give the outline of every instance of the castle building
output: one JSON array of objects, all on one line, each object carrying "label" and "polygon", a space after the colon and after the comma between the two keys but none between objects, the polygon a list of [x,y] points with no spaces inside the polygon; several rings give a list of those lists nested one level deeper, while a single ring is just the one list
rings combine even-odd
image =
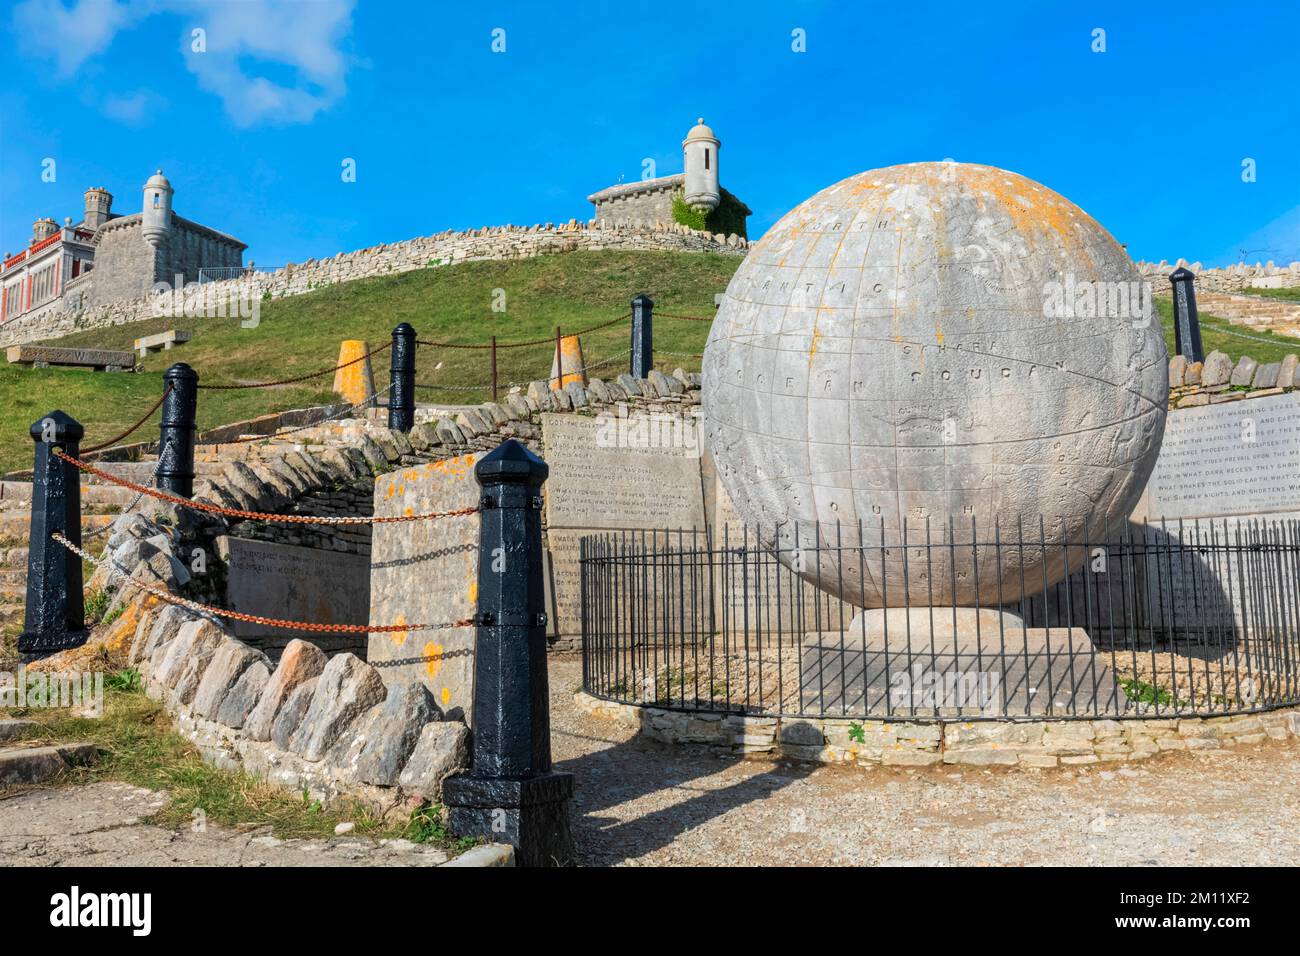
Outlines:
[{"label": "castle building", "polygon": [[[587,197],[595,205],[595,218],[606,223],[628,223],[642,225],[667,224],[675,221],[696,224],[702,219],[706,229],[747,238],[746,219],[753,211],[719,184],[719,154],[721,142],[701,117],[682,143],[684,173],[610,186]],[[685,215],[688,209],[694,216]]]},{"label": "castle building", "polygon": [[112,213],[113,196],[100,186],[87,189],[82,220],[74,225],[68,216],[61,227],[51,218],[36,219],[29,247],[11,256],[7,251],[0,266],[0,323],[19,318],[36,319],[39,315],[55,311],[73,311],[143,297],[160,281],[175,285],[178,274],[187,282],[198,282],[200,268],[241,268],[245,244],[224,233],[174,214],[172,207],[173,188],[160,169],[144,184],[142,211],[126,215]]}]

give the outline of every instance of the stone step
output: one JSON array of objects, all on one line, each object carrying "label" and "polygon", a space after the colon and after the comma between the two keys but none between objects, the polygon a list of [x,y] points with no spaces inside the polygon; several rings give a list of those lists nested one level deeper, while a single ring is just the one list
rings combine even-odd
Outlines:
[{"label": "stone step", "polygon": [[[156,457],[147,460],[124,462],[113,462],[95,463],[95,467],[113,476],[151,487],[153,486]],[[208,477],[220,473],[224,466],[217,462],[195,461],[195,476],[200,477]],[[114,487],[111,482],[94,475],[86,475],[87,483],[93,485]]]},{"label": "stone step", "polygon": [[[81,485],[81,505],[127,505],[134,499],[135,493],[128,489],[106,483],[94,484],[84,481]],[[5,480],[0,482],[0,500],[30,502],[32,497],[32,482]]]},{"label": "stone step", "polygon": [[98,755],[97,747],[91,743],[70,743],[51,746],[29,747],[10,747],[0,748],[0,787],[41,784],[51,781],[70,768],[95,762]]},{"label": "stone step", "polygon": [[0,719],[0,742],[9,742],[38,726],[35,721],[16,719]]},{"label": "stone step", "polygon": [[[0,514],[0,539],[6,546],[25,545],[29,538],[30,524],[30,514],[25,511],[20,512],[11,512]],[[104,515],[83,515],[82,522],[83,534],[109,525],[117,517],[116,513]]]}]

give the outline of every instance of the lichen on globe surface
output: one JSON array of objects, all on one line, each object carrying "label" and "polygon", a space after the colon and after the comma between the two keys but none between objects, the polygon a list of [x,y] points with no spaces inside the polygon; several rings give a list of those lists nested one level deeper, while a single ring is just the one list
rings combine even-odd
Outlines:
[{"label": "lichen on globe surface", "polygon": [[[786,215],[755,244],[730,282],[705,349],[702,396],[706,438],[724,488],[747,526],[803,577],[861,607],[1003,604],[1027,593],[1052,585],[1083,561],[1087,541],[1099,541],[1131,513],[1151,473],[1163,434],[1168,387],[1166,346],[1149,294],[1127,253],[1092,217],[1053,191],[1018,174],[987,166],[946,162],[909,164],[860,173],[819,192]],[[1052,548],[1002,548],[1002,560],[1016,565],[1004,581],[988,542],[1040,541],[1040,529]],[[898,547],[905,533],[908,545],[945,544],[928,552]],[[814,535],[824,548],[810,561]]]}]

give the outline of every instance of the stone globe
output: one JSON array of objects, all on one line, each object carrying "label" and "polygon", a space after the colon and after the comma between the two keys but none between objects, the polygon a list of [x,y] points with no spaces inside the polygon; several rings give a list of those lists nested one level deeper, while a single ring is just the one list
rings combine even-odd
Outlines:
[{"label": "stone globe", "polygon": [[1062,196],[1021,175],[989,166],[938,161],[866,171],[826,188],[792,210],[755,243],[732,279],[711,330],[702,365],[705,437],[724,487],[745,524],[795,572],[852,604],[869,609],[910,605],[994,606],[1045,590],[1082,562],[1087,549],[1129,516],[1149,477],[1162,439],[1168,392],[1167,351],[1155,308],[1132,260],[1100,224]]}]

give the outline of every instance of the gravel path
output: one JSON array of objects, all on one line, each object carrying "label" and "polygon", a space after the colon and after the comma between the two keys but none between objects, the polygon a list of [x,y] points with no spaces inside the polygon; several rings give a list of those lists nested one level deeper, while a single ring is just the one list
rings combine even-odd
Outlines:
[{"label": "gravel path", "polygon": [[1052,770],[856,769],[737,759],[698,748],[644,742],[617,725],[577,712],[571,698],[582,678],[579,657],[551,657],[552,737],[555,765],[578,775],[574,833],[586,865],[1166,865],[1300,865],[1300,745],[1265,744],[1205,755],[1171,754],[1131,765]]}]

